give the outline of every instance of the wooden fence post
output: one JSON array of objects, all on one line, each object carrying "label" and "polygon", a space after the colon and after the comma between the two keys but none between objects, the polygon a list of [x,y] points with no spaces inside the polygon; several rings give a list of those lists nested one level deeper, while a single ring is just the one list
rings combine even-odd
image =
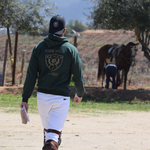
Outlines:
[{"label": "wooden fence post", "polygon": [[2,82],[2,86],[4,86],[5,77],[6,63],[7,58],[8,44],[8,39],[6,40],[5,53],[4,60],[3,69]]},{"label": "wooden fence post", "polygon": [[25,56],[25,50],[23,50],[22,53],[22,59],[21,70],[20,83],[21,85],[22,83],[24,70],[24,66]]},{"label": "wooden fence post", "polygon": [[15,42],[14,56],[14,62],[13,67],[13,71],[12,84],[13,86],[15,83],[15,78],[16,64],[17,53],[18,39],[18,31],[16,31]]},{"label": "wooden fence post", "polygon": [[77,36],[74,36],[74,45],[77,49],[78,44],[77,43]]}]

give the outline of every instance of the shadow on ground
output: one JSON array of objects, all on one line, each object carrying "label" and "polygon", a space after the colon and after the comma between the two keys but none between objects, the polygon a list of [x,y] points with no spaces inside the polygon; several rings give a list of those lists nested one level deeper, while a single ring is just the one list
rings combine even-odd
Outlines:
[{"label": "shadow on ground", "polygon": [[[117,89],[115,90],[111,89],[107,89],[99,87],[85,87],[85,91],[86,89],[84,96],[83,101],[91,100],[98,101],[112,101],[110,102],[117,101],[129,101],[136,100],[145,101],[149,101],[150,99],[150,90],[146,89],[138,88],[140,89],[128,90]],[[22,94],[23,88],[21,87],[15,87],[11,86],[13,87],[0,87],[0,93],[3,94]],[[70,87],[71,91],[71,95],[69,95],[73,98],[76,91],[75,87]],[[33,92],[33,94],[36,94],[36,87]]]}]

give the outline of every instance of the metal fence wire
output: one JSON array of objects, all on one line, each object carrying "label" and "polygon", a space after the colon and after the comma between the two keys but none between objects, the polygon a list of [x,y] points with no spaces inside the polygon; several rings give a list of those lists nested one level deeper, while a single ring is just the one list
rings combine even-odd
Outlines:
[{"label": "metal fence wire", "polygon": [[[106,35],[98,34],[88,34],[78,38],[77,40],[78,50],[82,61],[82,65],[85,81],[85,85],[101,86],[101,81],[99,82],[97,81],[98,63],[98,51],[100,47],[106,44],[118,43],[115,41],[119,41],[118,44],[122,44],[123,43],[125,44],[131,41],[135,43],[135,38],[133,33],[123,35],[119,32],[118,34],[116,33]],[[42,41],[45,37],[33,37],[26,35],[19,35],[19,39],[18,43],[17,54],[16,66],[15,83],[17,85],[24,84],[25,79],[28,66],[32,51],[35,45]],[[130,81],[130,85],[146,86],[150,86],[150,79],[149,75],[150,69],[150,63],[144,56],[140,46],[136,57],[136,64],[133,68],[131,67],[129,72],[128,75],[128,81]],[[5,51],[5,47],[7,36],[8,35],[0,35],[0,86],[3,72],[3,68]],[[12,83],[11,59],[10,56],[9,51],[8,49],[7,55],[5,81],[5,85],[11,85]],[[15,39],[15,35],[11,35],[12,43],[12,45],[14,45]],[[68,38],[69,42],[73,45],[74,39],[73,38]],[[118,40],[122,37],[122,41]]]}]

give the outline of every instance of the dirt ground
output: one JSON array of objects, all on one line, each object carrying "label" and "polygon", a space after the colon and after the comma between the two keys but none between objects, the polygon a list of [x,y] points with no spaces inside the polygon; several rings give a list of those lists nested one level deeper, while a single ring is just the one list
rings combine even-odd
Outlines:
[{"label": "dirt ground", "polygon": [[[149,122],[150,112],[111,112],[110,114],[106,114],[103,112],[97,117],[82,115],[73,115],[69,114],[64,127],[62,138],[62,143],[59,150],[150,150],[150,126]],[[40,119],[38,114],[29,114],[30,118],[30,122],[25,125],[21,123],[20,112],[11,114],[9,113],[4,113],[1,109],[0,114],[0,150],[41,150],[43,145],[43,131]]]},{"label": "dirt ground", "polygon": [[[69,114],[65,123],[62,136],[62,143],[59,150],[150,150],[150,125],[149,120],[150,116],[150,112],[140,112],[116,111],[107,113],[102,110],[98,117],[87,115],[73,114]],[[38,114],[29,114],[30,118],[30,122],[24,126],[21,122],[20,112],[16,113],[5,113],[2,108],[0,111],[0,150],[41,150],[43,145],[43,131],[40,118]],[[121,97],[131,98],[131,95],[136,96],[144,100],[149,100],[150,90],[141,88],[137,89],[130,89],[123,93],[123,90],[111,90],[99,89],[95,87],[94,89],[88,87],[86,92],[89,94],[96,93],[92,95],[98,98],[100,93],[104,94],[103,96],[107,95],[112,96],[117,94]],[[0,93],[10,93],[16,94],[21,93],[22,88],[12,87],[14,88],[9,87],[5,88],[1,87],[0,89]]]}]

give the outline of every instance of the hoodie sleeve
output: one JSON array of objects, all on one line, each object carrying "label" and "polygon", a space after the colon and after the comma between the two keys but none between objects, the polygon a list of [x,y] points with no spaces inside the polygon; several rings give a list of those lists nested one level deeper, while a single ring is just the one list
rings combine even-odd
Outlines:
[{"label": "hoodie sleeve", "polygon": [[76,90],[78,97],[82,97],[84,93],[84,76],[82,70],[82,63],[78,52],[76,48],[73,54],[72,60],[72,64],[71,73],[73,74],[73,78],[72,78],[75,83]]},{"label": "hoodie sleeve", "polygon": [[31,56],[28,68],[26,77],[23,89],[22,100],[22,102],[28,102],[28,100],[32,93],[35,86],[36,81],[37,77],[38,69],[38,60],[35,54],[35,52],[36,48],[34,48]]}]

